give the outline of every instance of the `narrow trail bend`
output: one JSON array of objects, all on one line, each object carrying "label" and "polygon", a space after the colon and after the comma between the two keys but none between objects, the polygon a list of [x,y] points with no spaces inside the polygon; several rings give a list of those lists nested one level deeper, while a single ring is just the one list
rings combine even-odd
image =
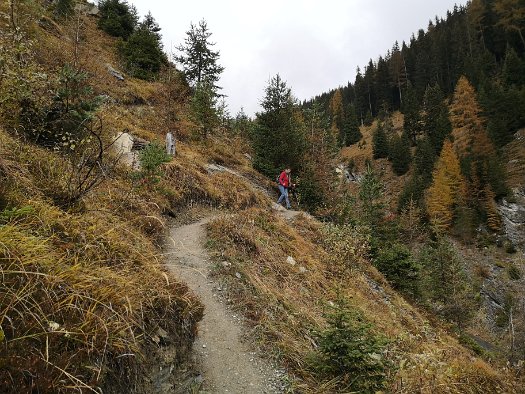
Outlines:
[{"label": "narrow trail bend", "polygon": [[204,317],[199,326],[199,332],[194,348],[202,368],[203,385],[202,389],[209,393],[234,393],[238,394],[249,393],[280,393],[278,382],[280,372],[263,360],[242,341],[243,328],[240,319],[222,303],[214,292],[217,285],[209,278],[210,260],[204,246],[205,242],[205,226],[213,217],[208,217],[195,223],[172,228],[170,232],[170,244],[167,251],[169,270],[186,283],[200,298],[205,307]]}]

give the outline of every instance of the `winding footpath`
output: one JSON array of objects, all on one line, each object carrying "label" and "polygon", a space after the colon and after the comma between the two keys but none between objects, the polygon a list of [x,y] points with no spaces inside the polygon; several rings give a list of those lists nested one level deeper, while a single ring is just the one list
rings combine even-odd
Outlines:
[{"label": "winding footpath", "polygon": [[199,333],[193,348],[198,357],[202,370],[203,384],[202,391],[210,393],[233,393],[237,394],[250,393],[279,393],[278,384],[274,383],[279,380],[278,372],[254,352],[250,350],[248,345],[242,341],[243,326],[235,314],[224,305],[213,291],[218,286],[209,277],[211,261],[204,247],[206,235],[205,226],[213,217],[209,217],[195,223],[173,228],[170,232],[170,244],[167,251],[169,270],[183,281],[198,295],[205,307],[204,317],[199,326]]}]

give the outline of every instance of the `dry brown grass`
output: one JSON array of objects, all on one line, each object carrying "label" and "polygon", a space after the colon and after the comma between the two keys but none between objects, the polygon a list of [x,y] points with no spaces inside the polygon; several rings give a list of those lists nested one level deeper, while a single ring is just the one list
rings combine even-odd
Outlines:
[{"label": "dry brown grass", "polygon": [[[392,363],[389,380],[389,392],[402,393],[467,393],[495,392],[506,393],[517,392],[509,373],[498,370],[474,356],[453,338],[431,324],[413,307],[389,287],[384,278],[366,259],[367,242],[362,234],[349,228],[343,230],[324,225],[314,220],[303,217],[296,219],[293,226],[268,211],[253,208],[232,216],[219,218],[209,224],[208,234],[211,239],[210,246],[219,261],[228,260],[232,265],[218,264],[216,274],[229,285],[230,296],[235,306],[244,313],[254,330],[256,341],[284,363],[296,378],[295,387],[299,392],[337,392],[337,388],[317,379],[308,366],[307,359],[315,347],[314,331],[325,326],[323,311],[341,296],[353,307],[361,311],[374,326],[375,332],[385,335],[391,340],[388,357]],[[297,260],[294,266],[287,262],[288,255]],[[236,272],[241,274],[240,280],[236,278]]]},{"label": "dry brown grass", "polygon": [[0,354],[0,381],[3,387],[15,388],[19,393],[36,389],[40,392],[54,392],[78,390],[88,392],[112,382],[133,387],[141,378],[143,351],[159,326],[165,329],[179,348],[178,362],[185,356],[196,332],[196,323],[202,315],[202,307],[186,287],[166,272],[160,255],[146,229],[137,224],[159,215],[159,207],[150,206],[144,198],[135,197],[135,204],[144,206],[142,210],[134,210],[134,220],[128,220],[110,205],[111,195],[123,199],[126,192],[117,181],[105,191],[111,194],[107,200],[93,196],[85,201],[85,210],[77,215],[54,208],[52,196],[62,184],[64,160],[56,154],[19,142],[0,131],[0,194],[5,205],[11,208],[30,207],[24,213],[12,215],[0,223],[0,325],[4,336]]},{"label": "dry brown grass", "polygon": [[[373,152],[372,135],[377,126],[377,120],[370,126],[364,126],[360,128],[363,137],[360,143],[342,149],[340,155],[341,162],[348,163],[353,160],[355,166],[354,173],[363,174],[366,170],[366,161],[370,162],[375,173],[379,175],[384,185],[385,189],[384,195],[388,197],[388,204],[391,211],[395,212],[397,209],[397,202],[400,195],[406,182],[411,175],[411,169],[406,175],[398,176],[393,172],[391,164],[387,159],[372,160],[373,156]],[[400,135],[403,129],[403,115],[399,112],[392,113],[392,120],[394,127],[393,131]],[[357,185],[351,183],[348,188],[357,190]],[[414,147],[412,153],[416,152]]]}]

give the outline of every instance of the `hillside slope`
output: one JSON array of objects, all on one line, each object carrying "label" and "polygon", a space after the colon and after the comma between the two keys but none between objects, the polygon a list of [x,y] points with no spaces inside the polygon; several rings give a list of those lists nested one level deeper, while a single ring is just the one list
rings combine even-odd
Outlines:
[{"label": "hillside slope", "polygon": [[[68,155],[34,145],[7,122],[0,129],[0,269],[3,280],[0,289],[0,382],[2,391],[51,393],[72,391],[153,392],[150,370],[158,366],[159,352],[169,343],[173,351],[166,365],[177,367],[188,357],[203,311],[201,303],[179,279],[165,270],[161,247],[170,217],[179,217],[187,208],[198,205],[210,206],[227,212],[208,225],[208,245],[217,258],[216,278],[227,286],[234,307],[241,311],[253,329],[253,346],[261,346],[290,372],[296,392],[335,392],[343,390],[342,382],[354,379],[348,375],[326,380],[313,366],[319,344],[318,333],[330,327],[325,312],[341,304],[361,314],[364,323],[370,323],[372,335],[385,336],[389,343],[381,354],[366,354],[367,358],[380,359],[385,366],[385,389],[391,392],[410,393],[519,392],[518,382],[511,373],[476,357],[391,289],[382,275],[369,263],[367,235],[352,227],[329,226],[303,215],[290,222],[271,212],[270,198],[251,186],[266,187],[271,184],[251,168],[244,141],[217,135],[204,142],[191,141],[191,124],[187,112],[187,86],[179,81],[169,88],[180,92],[180,99],[168,108],[165,83],[140,81],[126,76],[123,82],[109,74],[107,64],[119,69],[115,51],[117,41],[99,32],[92,17],[82,16],[77,23],[58,25],[37,9],[26,22],[36,57],[30,63],[55,81],[64,63],[75,62],[88,74],[88,84],[107,99],[97,115],[102,118],[104,141],[108,144],[123,131],[150,141],[161,140],[168,125],[165,110],[177,111],[178,155],[162,167],[162,175],[151,182],[137,182],[138,173],[125,166],[108,167],[100,183],[73,205],[62,204],[76,170]],[[226,165],[236,171],[211,172],[211,163]],[[114,152],[107,155],[108,163],[116,159]],[[80,46],[70,37],[81,36]]]}]

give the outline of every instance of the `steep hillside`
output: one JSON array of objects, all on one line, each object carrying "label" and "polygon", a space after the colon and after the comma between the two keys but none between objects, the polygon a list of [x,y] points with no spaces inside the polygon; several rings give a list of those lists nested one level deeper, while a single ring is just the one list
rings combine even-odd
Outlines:
[{"label": "steep hillside", "polygon": [[[84,15],[69,21],[55,22],[38,3],[17,3],[14,11],[20,34],[12,41],[8,4],[0,4],[2,16],[2,56],[12,62],[2,64],[1,91],[14,96],[3,96],[0,130],[0,269],[3,280],[0,286],[0,392],[66,392],[74,390],[89,392],[101,388],[106,392],[152,392],[157,369],[177,367],[188,358],[203,310],[200,301],[165,268],[160,247],[170,218],[189,205],[201,204],[237,209],[263,203],[265,198],[248,189],[242,179],[229,173],[209,175],[208,162],[220,162],[238,166],[250,177],[260,177],[249,169],[247,158],[231,152],[244,150],[242,142],[231,140],[210,140],[208,145],[182,141],[190,133],[184,104],[188,99],[187,85],[177,80],[169,87],[178,98],[168,107],[165,83],[147,82],[127,77],[122,81],[112,75],[109,68],[121,68],[115,54],[117,42],[97,29],[95,18]],[[72,153],[44,148],[31,142],[17,123],[19,89],[28,88],[36,110],[51,104],[60,88],[65,64],[74,64],[87,75],[86,84],[105,100],[96,115],[100,120],[99,136],[103,147],[101,167],[91,165],[94,156],[86,149],[87,160],[80,160]],[[118,163],[118,154],[110,149],[114,139],[123,132],[151,141],[163,139],[166,127],[166,110],[179,112],[177,128],[180,140],[177,157],[162,168],[163,179],[149,178]],[[167,360],[161,353],[166,351],[171,355]]]},{"label": "steep hillside", "polygon": [[[216,218],[207,225],[207,245],[217,260],[212,280],[219,281],[232,307],[243,313],[250,329],[252,350],[259,348],[287,369],[293,392],[385,391],[403,393],[518,393],[523,387],[512,369],[482,359],[461,345],[443,322],[420,311],[392,288],[382,274],[371,264],[371,233],[366,226],[324,224],[305,214],[288,221],[271,209],[272,183],[252,168],[247,141],[218,130],[204,140],[196,138],[189,107],[190,88],[176,70],[164,69],[157,80],[148,82],[129,77],[123,71],[115,51],[119,41],[97,30],[96,17],[82,14],[68,20],[53,20],[45,2],[28,2],[1,4],[1,53],[6,62],[1,63],[0,176],[0,388],[1,392],[157,392],[161,374],[171,391],[179,377],[176,370],[189,358],[203,312],[202,302],[165,265],[164,245],[171,219],[192,221],[191,207],[215,208]],[[72,144],[46,144],[45,138],[28,133],[37,122],[51,123],[61,97],[68,97],[74,77],[85,97],[102,99],[100,106],[89,119],[98,128],[80,142],[85,151]],[[141,170],[124,165],[113,147],[115,138],[125,132],[150,148],[163,141],[166,130],[175,130],[178,139],[177,156],[147,172],[147,147],[139,157]],[[362,170],[371,145],[370,129],[362,129],[366,143],[343,152],[344,159],[355,158],[355,165]],[[386,161],[375,163],[392,181],[386,190],[399,190],[402,178],[394,178]],[[66,64],[83,72],[73,74]]]},{"label": "steep hillside", "polygon": [[[374,335],[384,335],[389,343],[379,355],[386,368],[386,391],[400,393],[444,393],[519,392],[519,386],[512,383],[514,377],[508,371],[496,369],[461,346],[457,339],[446,333],[391,289],[385,279],[369,262],[367,236],[350,227],[337,227],[320,223],[303,215],[290,223],[265,210],[253,208],[229,217],[217,219],[209,224],[210,247],[217,255],[216,275],[227,292],[234,308],[244,313],[253,329],[254,340],[288,367],[296,377],[293,387],[300,392],[336,392],[348,390],[350,380],[360,378],[353,375],[325,375],[315,362],[321,351],[327,352],[335,363],[337,346],[345,347],[344,342],[331,342],[332,350],[327,350],[321,339],[324,332],[334,328],[327,323],[327,314],[345,305],[351,311],[361,312],[364,319],[372,324]],[[363,336],[362,341],[371,341],[371,333]],[[357,361],[353,368],[360,367]]]}]

